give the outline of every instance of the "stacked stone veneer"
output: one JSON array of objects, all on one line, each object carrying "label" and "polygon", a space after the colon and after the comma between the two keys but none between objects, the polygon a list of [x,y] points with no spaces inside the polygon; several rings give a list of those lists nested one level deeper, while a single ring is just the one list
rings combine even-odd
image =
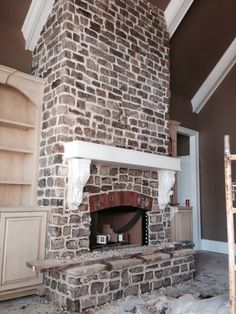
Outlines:
[{"label": "stacked stone veneer", "polygon": [[193,250],[185,250],[175,251],[170,254],[164,253],[144,254],[138,257],[122,259],[117,258],[109,263],[97,263],[87,266],[73,267],[67,270],[59,272],[50,272],[47,277],[46,282],[48,297],[60,306],[66,309],[77,312],[81,312],[89,308],[122,298],[122,297],[139,295],[146,292],[163,287],[180,283],[193,277],[195,267]]},{"label": "stacked stone veneer", "polygon": [[169,225],[168,212],[162,211],[157,207],[158,193],[157,173],[153,172],[100,165],[92,166],[90,178],[85,188],[83,203],[78,208],[71,210],[66,207],[65,199],[67,176],[67,167],[63,160],[64,142],[78,139],[158,154],[167,154],[168,134],[167,116],[169,99],[169,59],[168,36],[165,26],[163,12],[153,6],[144,0],[57,0],[42,32],[33,57],[33,74],[45,78],[44,102],[42,110],[42,135],[40,148],[38,202],[40,206],[48,206],[52,209],[49,221],[47,247],[47,257],[52,258],[69,256],[73,257],[83,250],[89,250],[90,219],[89,196],[106,192],[123,191],[132,191],[153,198],[153,207],[149,214],[149,222],[154,226],[149,240],[152,246],[169,239]]}]

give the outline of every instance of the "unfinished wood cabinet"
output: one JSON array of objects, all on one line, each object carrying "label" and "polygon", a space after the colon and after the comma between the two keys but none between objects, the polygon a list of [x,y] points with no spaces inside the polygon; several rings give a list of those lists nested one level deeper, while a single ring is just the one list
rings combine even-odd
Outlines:
[{"label": "unfinished wood cabinet", "polygon": [[18,210],[8,208],[5,212],[2,208],[0,214],[0,300],[2,300],[16,296],[28,294],[34,292],[39,289],[42,282],[42,276],[38,272],[34,272],[26,266],[26,262],[27,262],[44,258],[47,211],[32,211],[22,208]]},{"label": "unfinished wood cabinet", "polygon": [[30,207],[35,206],[36,189],[39,139],[40,107],[42,99],[43,81],[40,79],[14,70],[0,65],[0,161],[0,206],[6,207],[7,206],[25,206]]},{"label": "unfinished wood cabinet", "polygon": [[178,211],[179,212],[175,213],[174,217],[171,222],[171,240],[174,241],[192,240],[192,208],[190,207],[178,207]]},{"label": "unfinished wood cabinet", "polygon": [[43,80],[17,71],[4,66],[0,66],[0,181],[0,300],[13,296],[18,296],[28,294],[38,285],[42,282],[42,277],[28,269],[25,264],[28,260],[44,258],[46,228],[46,210],[41,210],[36,207],[38,160],[40,121],[43,87]]}]

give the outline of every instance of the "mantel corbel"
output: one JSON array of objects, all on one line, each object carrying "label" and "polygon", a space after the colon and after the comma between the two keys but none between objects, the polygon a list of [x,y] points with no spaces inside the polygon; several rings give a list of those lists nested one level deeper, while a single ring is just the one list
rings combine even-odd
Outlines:
[{"label": "mantel corbel", "polygon": [[69,207],[69,208],[73,206],[78,206],[82,203],[83,199],[83,189],[88,180],[90,176],[90,168],[91,160],[89,159],[73,158],[69,158],[68,160],[67,158],[68,164],[68,180],[67,199],[67,203]]},{"label": "mantel corbel", "polygon": [[168,205],[170,197],[173,193],[173,189],[172,191],[175,181],[175,171],[171,170],[158,170],[158,187],[159,185],[158,192],[158,204],[160,209],[163,209]]}]

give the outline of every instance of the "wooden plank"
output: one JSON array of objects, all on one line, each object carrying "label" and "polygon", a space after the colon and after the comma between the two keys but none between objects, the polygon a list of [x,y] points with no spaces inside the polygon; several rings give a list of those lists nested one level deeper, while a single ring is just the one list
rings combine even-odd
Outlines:
[{"label": "wooden plank", "polygon": [[[111,271],[110,267],[111,267],[110,263],[119,259],[119,260],[132,258],[136,258],[141,260],[142,261],[144,257],[148,254],[144,251],[145,252],[130,254],[123,254],[119,256],[111,257],[106,257],[88,260],[80,260],[76,259],[72,260],[60,260],[56,259],[46,260],[40,260],[28,262],[27,261],[26,265],[31,268],[35,271],[43,272],[52,271],[62,271],[67,269],[71,267],[80,266],[86,266],[94,264],[105,264]],[[154,249],[150,252],[149,248],[148,250],[149,254],[153,254],[162,253],[160,249]]]},{"label": "wooden plank", "polygon": [[232,188],[232,183],[231,164],[232,156],[236,156],[236,155],[230,155],[230,140],[229,136],[225,136],[225,156],[224,160],[225,176],[225,188],[226,204],[227,224],[228,246],[228,254],[229,276],[229,294],[230,310],[230,314],[236,314],[236,295],[235,278],[236,280],[235,273],[235,252],[234,248],[235,244],[234,233],[234,215],[233,211]]}]

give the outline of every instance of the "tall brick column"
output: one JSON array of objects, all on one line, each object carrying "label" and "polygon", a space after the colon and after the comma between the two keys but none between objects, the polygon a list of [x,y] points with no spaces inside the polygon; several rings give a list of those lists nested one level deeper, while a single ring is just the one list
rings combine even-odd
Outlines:
[{"label": "tall brick column", "polygon": [[163,13],[145,0],[57,0],[44,28],[34,53],[33,62],[33,71],[35,75],[46,78],[42,119],[42,135],[40,149],[40,161],[38,197],[38,204],[51,207],[51,213],[48,230],[47,254],[50,259],[60,256],[74,256],[84,250],[89,250],[89,232],[90,217],[88,196],[115,190],[124,190],[135,191],[153,197],[153,209],[150,213],[150,227],[152,224],[152,234],[149,242],[154,245],[168,238],[169,223],[167,214],[157,208],[158,186],[156,173],[131,169],[116,168],[105,165],[92,166],[90,179],[85,189],[83,202],[77,210],[70,212],[65,205],[65,191],[67,176],[67,166],[63,162],[63,142],[77,139],[121,147],[158,154],[167,154],[169,137],[168,136],[167,116],[169,100],[169,57],[168,38]]}]

